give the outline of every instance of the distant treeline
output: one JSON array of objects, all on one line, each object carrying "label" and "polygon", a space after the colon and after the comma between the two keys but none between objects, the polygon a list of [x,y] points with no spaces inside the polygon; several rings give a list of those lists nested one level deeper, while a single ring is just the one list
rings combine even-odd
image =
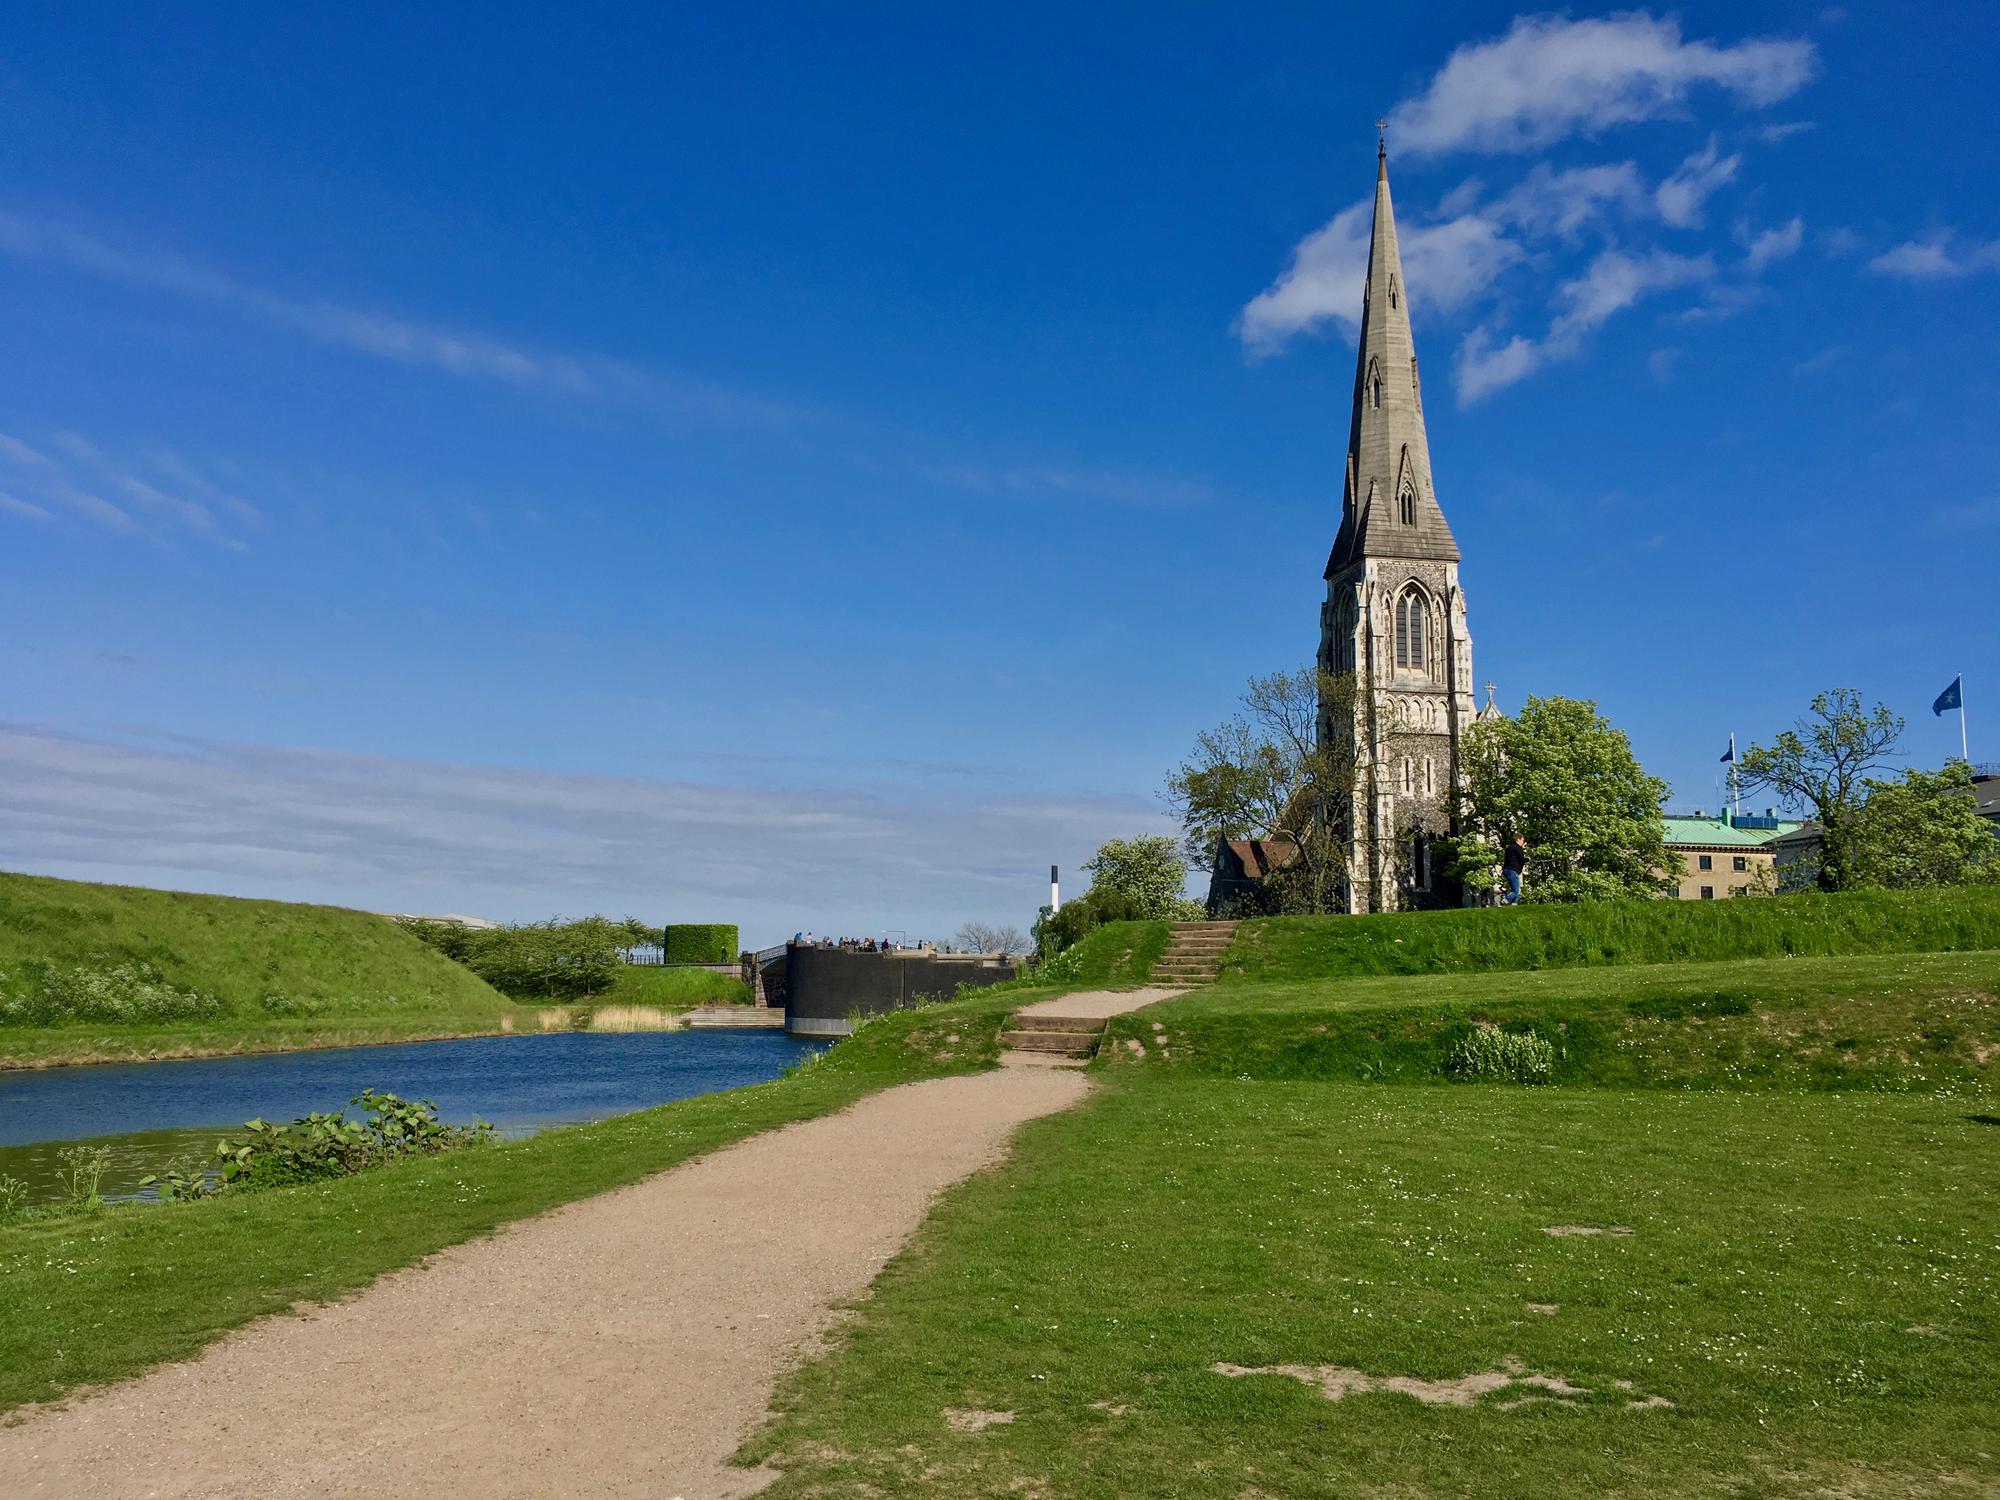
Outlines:
[{"label": "distant treeline", "polygon": [[661,929],[630,917],[618,920],[595,916],[571,921],[556,919],[499,928],[472,928],[453,923],[406,919],[402,925],[424,942],[478,974],[497,990],[517,999],[577,999],[610,990],[627,950],[660,944]]}]

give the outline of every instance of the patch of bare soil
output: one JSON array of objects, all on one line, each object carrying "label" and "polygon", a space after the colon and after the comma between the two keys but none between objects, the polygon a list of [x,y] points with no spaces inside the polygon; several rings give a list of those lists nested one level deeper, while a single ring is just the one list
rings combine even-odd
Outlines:
[{"label": "patch of bare soil", "polygon": [[1553,1237],[1592,1237],[1597,1236],[1628,1237],[1635,1233],[1630,1227],[1619,1225],[1599,1226],[1571,1224],[1544,1227],[1543,1232]]},{"label": "patch of bare soil", "polygon": [[756,1493],[775,1473],[731,1467],[728,1458],[766,1415],[774,1381],[809,1350],[916,1229],[937,1193],[1000,1157],[1017,1125],[1076,1103],[1089,1085],[1074,1071],[1010,1070],[890,1088],[832,1116],[763,1134],[651,1178],[449,1249],[340,1303],[254,1322],[191,1359],[64,1406],[34,1410],[0,1433],[0,1471],[14,1497],[271,1497],[423,1494],[428,1497],[695,1496],[716,1500]]},{"label": "patch of bare soil", "polygon": [[[1233,1378],[1264,1375],[1283,1376],[1317,1388],[1327,1400],[1337,1402],[1352,1394],[1387,1392],[1410,1396],[1425,1405],[1467,1407],[1497,1393],[1508,1392],[1512,1398],[1495,1404],[1498,1410],[1512,1410],[1535,1401],[1569,1402],[1593,1396],[1591,1389],[1552,1375],[1527,1370],[1519,1360],[1509,1356],[1497,1369],[1473,1372],[1453,1380],[1425,1380],[1409,1376],[1375,1376],[1351,1367],[1290,1365],[1245,1367],[1224,1362],[1211,1366],[1212,1372]],[[1665,1398],[1649,1396],[1626,1401],[1631,1408],[1672,1405]]]},{"label": "patch of bare soil", "polygon": [[1011,1424],[1016,1418],[1015,1412],[981,1409],[944,1408],[942,1412],[946,1425],[956,1432],[976,1434],[993,1425]]}]

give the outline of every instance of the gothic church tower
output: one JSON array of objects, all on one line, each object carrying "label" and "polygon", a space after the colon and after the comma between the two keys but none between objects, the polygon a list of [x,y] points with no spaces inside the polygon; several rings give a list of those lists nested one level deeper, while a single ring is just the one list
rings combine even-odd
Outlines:
[{"label": "gothic church tower", "polygon": [[1340,822],[1348,853],[1347,910],[1358,912],[1462,904],[1462,890],[1431,871],[1430,841],[1445,830],[1462,729],[1474,723],[1471,648],[1458,572],[1459,550],[1435,495],[1421,403],[1421,391],[1383,147],[1379,151],[1372,234],[1362,313],[1341,522],[1325,571],[1328,592],[1321,619],[1321,668],[1336,674],[1353,673],[1354,705],[1323,704],[1321,735],[1354,746],[1357,776],[1351,812]]}]

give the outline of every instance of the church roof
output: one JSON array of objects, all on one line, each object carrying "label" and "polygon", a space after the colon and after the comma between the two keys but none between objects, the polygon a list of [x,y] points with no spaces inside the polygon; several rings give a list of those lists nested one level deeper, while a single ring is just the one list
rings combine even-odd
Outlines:
[{"label": "church roof", "polygon": [[1393,557],[1456,562],[1460,554],[1433,489],[1412,329],[1384,152],[1379,152],[1373,224],[1359,340],[1341,524],[1327,567],[1327,576],[1364,557]]}]

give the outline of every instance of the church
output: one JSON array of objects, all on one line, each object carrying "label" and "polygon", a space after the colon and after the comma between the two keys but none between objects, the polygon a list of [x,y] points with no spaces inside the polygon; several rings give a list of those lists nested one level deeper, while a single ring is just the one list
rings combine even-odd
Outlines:
[{"label": "church", "polygon": [[1458,775],[1460,736],[1474,719],[1471,641],[1459,575],[1460,553],[1435,491],[1423,415],[1422,393],[1383,145],[1378,147],[1378,166],[1339,528],[1326,565],[1318,660],[1323,672],[1352,676],[1353,698],[1321,703],[1321,740],[1352,749],[1355,771],[1351,808],[1334,814],[1346,852],[1345,910],[1363,912],[1462,905],[1464,889],[1432,868],[1432,842],[1450,830],[1451,792]]}]

